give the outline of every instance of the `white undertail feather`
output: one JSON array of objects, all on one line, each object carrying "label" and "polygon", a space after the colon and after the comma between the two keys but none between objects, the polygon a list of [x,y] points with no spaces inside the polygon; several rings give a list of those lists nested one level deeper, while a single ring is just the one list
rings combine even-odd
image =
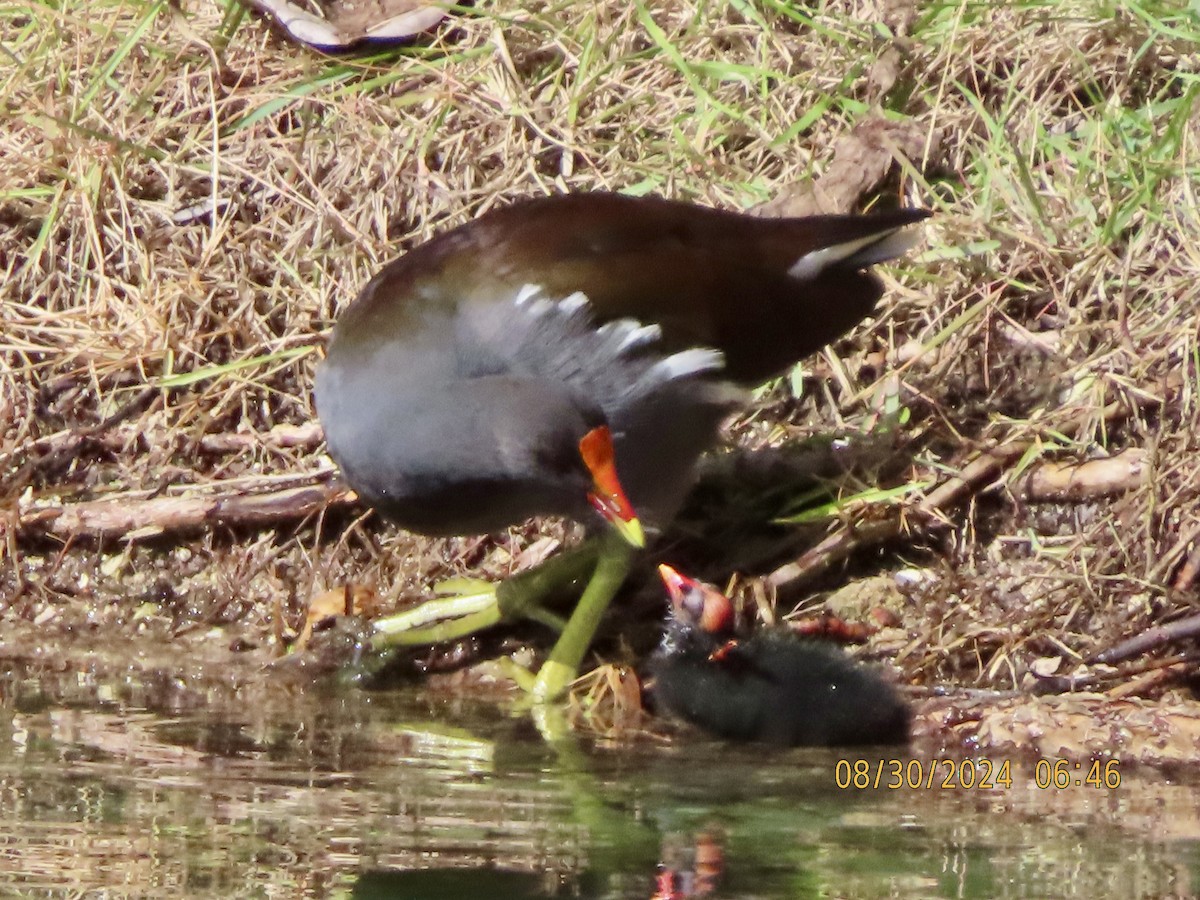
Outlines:
[{"label": "white undertail feather", "polygon": [[623,353],[653,344],[661,338],[661,327],[656,324],[642,325],[638,320],[630,318],[623,318],[606,322],[597,329],[598,334],[607,337],[611,336],[619,341],[618,352]]},{"label": "white undertail feather", "polygon": [[529,313],[536,317],[546,317],[557,310],[557,305],[544,297],[538,296],[524,301],[523,306]]},{"label": "white undertail feather", "polygon": [[721,370],[724,366],[724,356],[720,351],[710,348],[690,348],[667,357],[656,363],[646,376],[667,381],[705,372]]},{"label": "white undertail feather", "polygon": [[581,291],[576,291],[559,301],[560,308],[565,312],[572,314],[583,310],[588,307],[590,302],[588,297]]},{"label": "white undertail feather", "polygon": [[868,246],[860,253],[855,255],[853,263],[860,267],[865,267],[903,256],[921,242],[923,236],[920,230],[906,226],[898,230],[886,234],[876,243]]},{"label": "white undertail feather", "polygon": [[901,226],[895,229],[820,249],[801,256],[787,271],[790,276],[799,280],[814,279],[832,265],[839,264],[853,268],[862,268],[901,256],[919,242],[921,235],[917,230]]},{"label": "white undertail feather", "polygon": [[541,286],[533,284],[525,284],[517,292],[514,302],[516,306],[523,306],[532,299],[540,296],[543,292]]},{"label": "white undertail feather", "polygon": [[583,292],[577,291],[558,300],[551,300],[540,285],[525,284],[518,291],[514,299],[514,305],[527,311],[536,316],[544,316],[553,312],[563,314],[570,317],[586,313],[590,306],[590,300]]},{"label": "white undertail feather", "polygon": [[629,332],[623,339],[620,348],[621,352],[625,352],[655,343],[662,338],[662,328],[657,324],[651,324],[638,327]]},{"label": "white undertail feather", "polygon": [[[665,384],[718,372],[725,366],[722,352],[709,347],[696,347],[669,354],[656,347],[663,335],[661,326],[627,317],[614,319],[597,326],[589,299],[580,291],[559,300],[551,300],[538,285],[524,285],[515,295],[514,304],[521,312],[510,324],[515,329],[508,332],[516,343],[525,347],[520,356],[537,371],[575,383],[589,383],[591,390],[607,391],[613,397],[650,397]],[[691,388],[696,398],[714,406],[731,406],[745,401],[742,391],[720,379],[706,379]],[[558,347],[571,348],[565,355],[557,351]],[[602,373],[598,381],[589,372]]]},{"label": "white undertail feather", "polygon": [[517,293],[516,298],[513,302],[518,306],[524,306],[528,302],[541,294],[541,288],[540,284],[522,284],[521,288]]}]

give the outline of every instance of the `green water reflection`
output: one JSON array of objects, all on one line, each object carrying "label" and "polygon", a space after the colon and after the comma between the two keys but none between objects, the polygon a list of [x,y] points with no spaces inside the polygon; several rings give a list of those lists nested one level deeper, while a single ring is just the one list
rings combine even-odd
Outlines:
[{"label": "green water reflection", "polygon": [[1121,789],[1044,791],[1033,785],[1032,763],[1014,763],[1012,789],[987,791],[840,791],[833,781],[836,753],[767,751],[695,739],[606,746],[580,740],[547,746],[529,722],[488,705],[436,700],[404,692],[375,694],[296,687],[267,698],[248,689],[97,684],[78,674],[50,691],[43,680],[14,669],[0,683],[0,895],[47,896],[104,888],[108,897],[652,897],[663,861],[679,872],[676,883],[720,897],[1127,897],[1195,895],[1200,881],[1194,788],[1153,771],[1126,772]]}]

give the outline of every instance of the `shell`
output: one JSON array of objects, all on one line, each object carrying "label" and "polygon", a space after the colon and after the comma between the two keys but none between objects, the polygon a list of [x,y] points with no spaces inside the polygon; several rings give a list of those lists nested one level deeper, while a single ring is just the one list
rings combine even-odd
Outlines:
[{"label": "shell", "polygon": [[251,5],[269,16],[293,39],[323,51],[333,53],[347,51],[363,45],[379,46],[401,43],[437,25],[448,13],[445,8],[418,0],[323,0],[307,4],[278,0],[247,0]]}]

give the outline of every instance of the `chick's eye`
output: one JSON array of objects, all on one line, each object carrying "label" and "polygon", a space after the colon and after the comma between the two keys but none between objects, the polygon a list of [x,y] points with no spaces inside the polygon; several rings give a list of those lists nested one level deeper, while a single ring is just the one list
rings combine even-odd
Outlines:
[{"label": "chick's eye", "polygon": [[701,590],[696,585],[686,585],[682,590],[680,605],[681,609],[693,622],[698,623],[704,614],[705,604],[705,599]]}]

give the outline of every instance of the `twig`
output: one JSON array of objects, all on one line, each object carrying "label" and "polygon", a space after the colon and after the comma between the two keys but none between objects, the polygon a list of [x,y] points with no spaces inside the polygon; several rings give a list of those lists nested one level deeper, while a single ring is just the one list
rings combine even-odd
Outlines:
[{"label": "twig", "polygon": [[1200,572],[1200,544],[1192,550],[1184,564],[1179,571],[1173,586],[1176,590],[1183,591],[1189,589]]},{"label": "twig", "polygon": [[144,491],[138,496],[126,493],[113,498],[69,504],[18,508],[17,528],[22,531],[47,533],[62,537],[79,536],[120,536],[138,538],[214,524],[239,525],[267,525],[303,517],[332,505],[349,504],[356,495],[339,481],[331,479],[328,483],[286,487],[267,491],[226,490],[187,496],[146,497]]},{"label": "twig", "polygon": [[[898,513],[888,518],[863,524],[848,524],[794,561],[778,568],[765,579],[776,590],[793,588],[816,577],[863,546],[880,543],[900,535],[906,526],[905,516]],[[949,524],[949,513],[973,495],[998,479],[1007,468],[1024,456],[1034,444],[1030,441],[1016,440],[985,451],[933,490],[916,506],[915,511],[932,523]],[[1114,401],[1103,408],[1099,416],[1108,422],[1131,413],[1129,405],[1120,401]],[[1085,420],[1081,417],[1063,425],[1058,432],[1070,436],[1083,427]]]},{"label": "twig", "polygon": [[1166,660],[1157,661],[1150,670],[1110,689],[1107,694],[1110,698],[1117,699],[1134,696],[1145,696],[1153,688],[1177,679],[1186,674],[1189,668],[1190,656],[1182,655]]},{"label": "twig", "polygon": [[200,447],[207,452],[235,452],[262,447],[296,448],[309,449],[317,447],[323,439],[323,433],[320,425],[316,421],[299,425],[280,424],[263,433],[223,433],[204,435],[199,440]]},{"label": "twig", "polygon": [[1170,644],[1200,635],[1200,613],[1168,624],[1151,627],[1140,634],[1094,656],[1087,662],[1111,664],[1143,654],[1159,646]]},{"label": "twig", "polygon": [[1125,492],[1146,484],[1150,476],[1149,453],[1144,448],[1131,447],[1113,456],[1076,463],[1072,462],[1046,461],[1032,468],[1026,477],[1021,479],[1021,493],[1029,501],[1081,501]]},{"label": "twig", "polygon": [[860,547],[885,541],[899,534],[902,529],[902,519],[898,515],[887,519],[877,520],[858,525],[847,525],[841,530],[829,536],[794,561],[778,568],[766,578],[767,583],[777,591],[814,578],[848,556]]},{"label": "twig", "polygon": [[[1185,555],[1190,557],[1195,551],[1193,546],[1200,538],[1200,522],[1191,526],[1172,546],[1169,550],[1162,554],[1158,562],[1151,568],[1146,577],[1147,582],[1156,584],[1164,582],[1167,578],[1168,573],[1175,569]],[[1180,589],[1186,589],[1186,582]],[[1181,571],[1180,575],[1186,574]]]},{"label": "twig", "polygon": [[945,521],[945,514],[970,496],[997,479],[1004,469],[1023,456],[1032,444],[1022,441],[1004,445],[983,453],[969,464],[957,475],[951,477],[928,495],[917,507],[917,511],[928,517]]},{"label": "twig", "polygon": [[[777,590],[789,588],[814,578],[861,547],[883,542],[899,535],[904,528],[905,520],[899,513],[886,519],[845,526],[794,561],[778,568],[767,577],[767,583]],[[1023,455],[1030,446],[1026,441],[987,451],[969,464],[957,475],[951,477],[930,493],[915,509],[918,513],[932,520],[948,523],[948,512],[968,497],[996,479],[1006,466]]]},{"label": "twig", "polygon": [[1194,654],[1181,654],[1165,659],[1155,659],[1116,670],[1088,671],[1082,674],[1061,676],[1057,675],[1039,677],[1030,692],[1036,696],[1047,696],[1075,692],[1100,690],[1102,685],[1117,679],[1123,679],[1119,685],[1105,691],[1110,696],[1121,697],[1134,695],[1154,685],[1163,677],[1154,674],[1166,670],[1174,672],[1173,666],[1194,662]]},{"label": "twig", "polygon": [[9,464],[11,460],[24,454],[26,460],[19,471],[11,477],[8,484],[17,485],[25,484],[33,471],[40,469],[51,469],[74,458],[84,442],[101,438],[103,434],[122,422],[147,409],[160,393],[156,388],[144,388],[110,415],[94,425],[53,434],[19,447],[10,454],[0,455],[0,469]]}]

